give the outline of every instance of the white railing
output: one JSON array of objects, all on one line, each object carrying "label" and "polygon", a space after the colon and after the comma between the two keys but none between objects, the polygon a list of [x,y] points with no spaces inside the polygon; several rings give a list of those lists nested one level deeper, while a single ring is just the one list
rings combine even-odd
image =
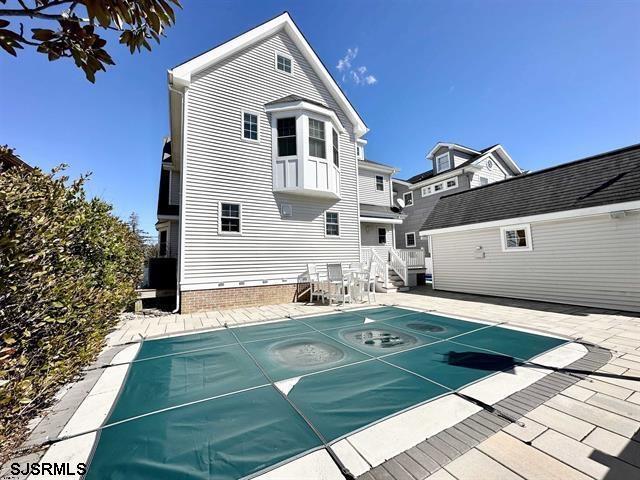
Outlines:
[{"label": "white railing", "polygon": [[425,268],[425,253],[423,249],[395,249],[397,255],[401,258],[408,268]]},{"label": "white railing", "polygon": [[376,277],[382,281],[384,286],[388,288],[388,260],[382,257],[378,251],[374,248],[362,248],[362,260],[365,262],[370,262],[375,263],[375,269],[373,273]]},{"label": "white railing", "polygon": [[391,268],[395,271],[402,280],[406,286],[408,282],[408,268],[406,262],[400,257],[395,249],[390,249],[389,253],[390,263]]}]

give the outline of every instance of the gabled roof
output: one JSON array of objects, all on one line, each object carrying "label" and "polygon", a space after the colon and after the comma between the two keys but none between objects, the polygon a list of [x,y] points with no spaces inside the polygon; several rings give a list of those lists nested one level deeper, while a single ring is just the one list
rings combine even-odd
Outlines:
[{"label": "gabled roof", "polygon": [[260,41],[282,30],[286,32],[309,63],[325,86],[345,113],[354,126],[357,137],[364,135],[368,130],[368,128],[337,83],[292,19],[287,11],[272,19],[218,46],[175,67],[169,71],[170,84],[180,87],[189,85],[193,76],[252,44]]},{"label": "gabled roof", "polygon": [[358,166],[366,169],[383,171],[391,174],[397,172],[398,170],[397,168],[392,166],[371,160],[367,159],[362,160],[358,160]]},{"label": "gabled roof", "polygon": [[440,229],[543,214],[640,200],[640,144],[620,149],[508,179],[462,192],[441,197],[422,227],[422,231]]},{"label": "gabled roof", "polygon": [[[522,173],[522,169],[513,161],[504,148],[498,143],[480,150],[475,150],[458,144],[438,142],[434,148],[427,154],[427,159],[431,159],[433,155],[438,148],[443,147],[453,148],[473,154],[473,156],[458,166],[442,173],[443,175],[452,171],[469,165],[480,159],[487,154],[500,147],[502,154],[510,164],[510,166],[516,174]],[[431,178],[435,176],[433,170],[427,170],[427,171],[417,174],[406,180],[401,180],[407,183],[415,184]]]}]

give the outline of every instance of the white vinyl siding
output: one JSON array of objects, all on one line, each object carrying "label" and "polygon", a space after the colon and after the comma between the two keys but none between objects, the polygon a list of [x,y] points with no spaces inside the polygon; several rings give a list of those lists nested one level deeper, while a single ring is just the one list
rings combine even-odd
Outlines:
[{"label": "white vinyl siding", "polygon": [[478,172],[474,172],[471,182],[471,189],[483,185],[481,178],[485,178],[487,183],[491,183],[503,180],[508,177],[502,169],[503,167],[496,160],[492,159],[493,166],[490,170],[487,165],[489,159],[485,159],[474,164],[482,169]]},{"label": "white vinyl siding", "polygon": [[[187,133],[186,148],[184,226],[182,273],[182,289],[214,288],[232,286],[233,282],[277,282],[294,280],[305,271],[307,263],[354,262],[359,260],[359,228],[356,173],[355,140],[352,133],[340,135],[340,200],[331,202],[323,199],[273,193],[271,130],[268,115],[259,115],[261,142],[254,144],[244,143],[238,134],[238,111],[240,107],[253,111],[262,111],[265,103],[293,94],[322,103],[333,109],[348,132],[353,132],[351,123],[286,33],[279,32],[195,76],[187,95],[186,122]],[[218,235],[218,201],[233,201],[242,204],[242,236]],[[324,213],[328,208],[340,213],[340,238],[326,238]],[[274,68],[274,51],[286,52],[292,56],[294,75],[285,75]],[[280,208],[282,204],[291,205],[291,215],[283,218]]]},{"label": "white vinyl siding", "polygon": [[[359,171],[359,185],[360,203],[365,204],[386,206],[390,206],[390,188],[389,175],[377,173],[377,172],[361,168]],[[382,176],[383,180],[383,191],[377,189],[377,176]]]},{"label": "white vinyl siding", "polygon": [[[640,311],[640,213],[636,212],[619,219],[613,219],[605,215],[558,221],[530,223],[533,250],[519,253],[503,252],[499,227],[432,235],[435,286],[437,289],[607,308]],[[484,258],[478,258],[475,254],[478,247],[482,247]]]}]

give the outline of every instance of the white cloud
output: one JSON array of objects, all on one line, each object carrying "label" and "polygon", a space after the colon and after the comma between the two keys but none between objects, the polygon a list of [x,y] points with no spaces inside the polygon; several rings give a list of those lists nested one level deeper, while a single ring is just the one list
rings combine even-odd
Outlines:
[{"label": "white cloud", "polygon": [[373,85],[379,80],[373,75],[368,73],[367,67],[362,65],[360,66],[352,67],[353,63],[357,56],[359,51],[358,47],[353,48],[348,48],[346,54],[342,58],[338,60],[336,67],[342,74],[342,81],[345,82],[351,81],[357,85]]}]

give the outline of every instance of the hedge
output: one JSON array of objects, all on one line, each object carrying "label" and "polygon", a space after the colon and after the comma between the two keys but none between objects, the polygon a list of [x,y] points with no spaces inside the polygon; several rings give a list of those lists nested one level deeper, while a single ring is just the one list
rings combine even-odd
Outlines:
[{"label": "hedge", "polygon": [[60,167],[47,174],[38,169],[32,170],[16,167],[0,174],[0,384],[0,445],[49,403],[60,386],[76,377],[84,366],[96,357],[104,344],[105,336],[117,322],[119,313],[134,300],[135,287],[140,278],[143,260],[140,239],[126,224],[111,213],[112,207],[100,199],[88,199],[84,190],[87,176],[71,182],[63,175]]}]

